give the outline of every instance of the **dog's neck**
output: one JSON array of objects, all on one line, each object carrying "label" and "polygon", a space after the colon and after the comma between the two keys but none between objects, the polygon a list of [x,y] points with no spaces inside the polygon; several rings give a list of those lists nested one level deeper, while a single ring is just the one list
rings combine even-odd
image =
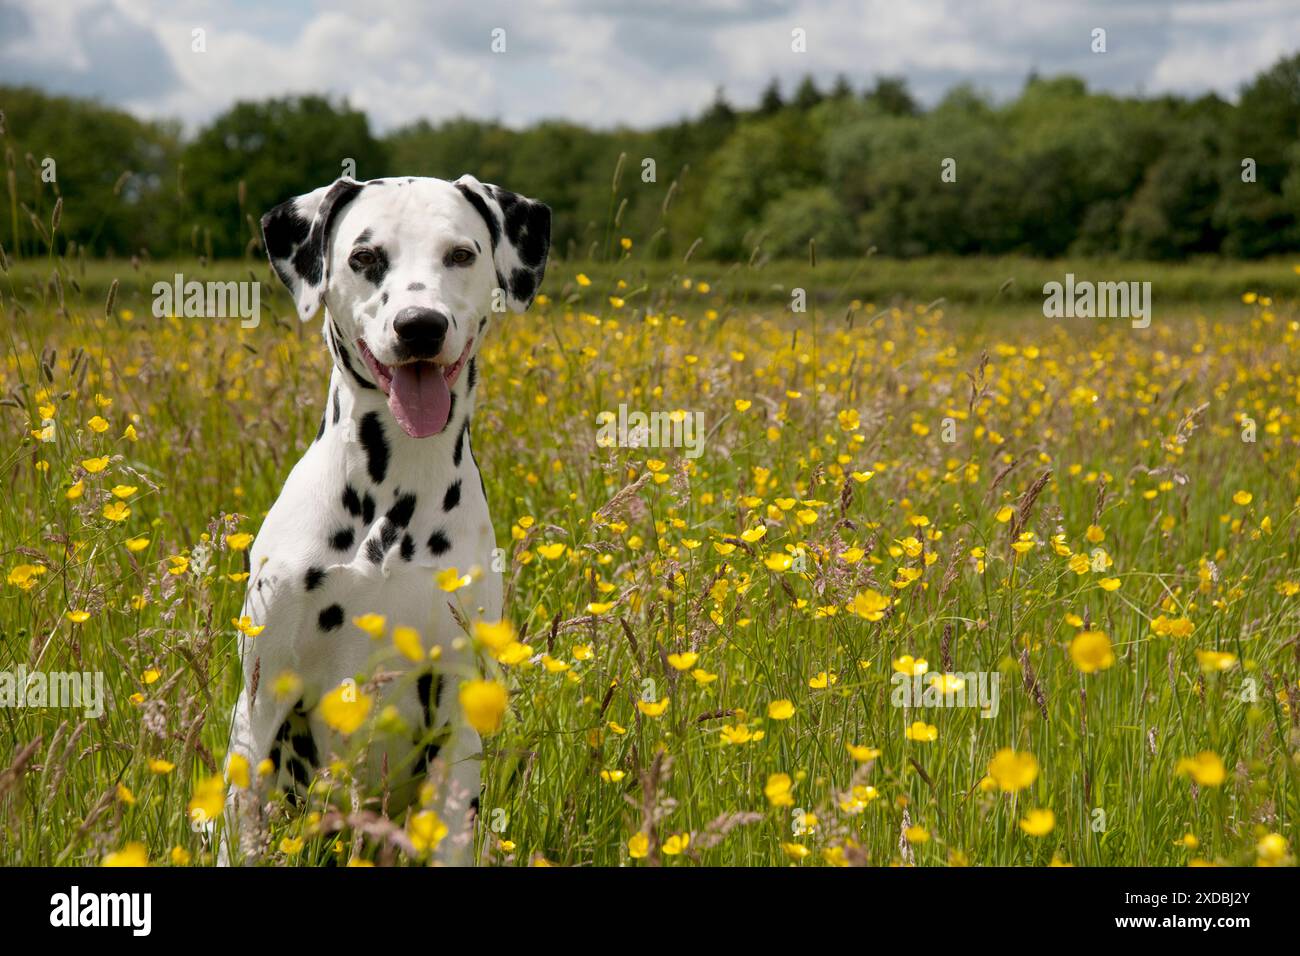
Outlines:
[{"label": "dog's neck", "polygon": [[359,490],[377,487],[408,493],[421,491],[442,495],[449,483],[460,479],[467,487],[478,485],[477,468],[470,446],[470,429],[475,403],[476,363],[472,360],[451,388],[452,406],[446,426],[439,434],[415,439],[404,432],[390,412],[384,392],[336,363],[331,376],[319,440],[327,444],[330,455],[342,469],[347,484]]}]

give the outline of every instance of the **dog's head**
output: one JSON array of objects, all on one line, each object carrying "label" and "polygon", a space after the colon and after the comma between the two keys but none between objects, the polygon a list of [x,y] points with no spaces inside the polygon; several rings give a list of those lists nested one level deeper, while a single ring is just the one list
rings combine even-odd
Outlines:
[{"label": "dog's head", "polygon": [[262,218],[263,239],[273,268],[292,292],[300,319],[309,320],[324,304],[329,316],[324,330],[337,364],[362,387],[381,388],[398,423],[412,438],[438,434],[446,428],[453,388],[467,362],[473,358],[493,311],[526,310],[543,278],[550,241],[549,207],[466,175],[454,182],[431,178],[378,179],[363,183],[345,178],[277,206]]}]

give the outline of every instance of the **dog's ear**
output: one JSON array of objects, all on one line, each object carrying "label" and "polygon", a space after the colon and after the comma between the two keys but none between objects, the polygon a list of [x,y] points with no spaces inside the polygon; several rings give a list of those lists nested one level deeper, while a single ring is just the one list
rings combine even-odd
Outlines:
[{"label": "dog's ear", "polygon": [[551,210],[547,205],[490,184],[483,184],[468,173],[456,181],[455,185],[486,222],[491,241],[498,285],[504,292],[507,305],[515,312],[523,312],[531,304],[543,279],[550,245],[551,227]]},{"label": "dog's ear", "polygon": [[334,183],[280,204],[262,217],[261,223],[264,245],[273,268],[292,294],[300,319],[306,321],[316,314],[322,303],[329,276],[328,260],[331,228],[338,214],[363,189],[361,184],[349,178],[341,178]]}]

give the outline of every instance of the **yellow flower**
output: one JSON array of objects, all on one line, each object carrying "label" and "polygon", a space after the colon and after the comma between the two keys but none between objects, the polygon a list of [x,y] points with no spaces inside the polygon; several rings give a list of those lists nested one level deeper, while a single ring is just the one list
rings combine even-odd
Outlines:
[{"label": "yellow flower", "polygon": [[493,734],[500,730],[508,704],[508,692],[504,685],[494,680],[473,679],[463,682],[459,692],[460,703],[467,722],[478,732],[485,735]]},{"label": "yellow flower", "polygon": [[8,584],[18,587],[22,590],[30,590],[35,584],[37,578],[47,572],[45,565],[19,564],[10,570],[7,578]]},{"label": "yellow flower", "polygon": [[179,846],[174,846],[170,852],[170,858],[173,864],[177,866],[187,866],[191,861],[191,855],[189,851]]},{"label": "yellow flower", "polygon": [[440,589],[448,593],[452,593],[470,584],[471,580],[470,575],[461,575],[455,567],[450,567],[437,574],[436,582]]},{"label": "yellow flower", "polygon": [[119,801],[125,805],[132,806],[136,805],[136,799],[131,790],[122,783],[118,783],[116,789],[116,796]]},{"label": "yellow flower", "polygon": [[1055,813],[1050,809],[1031,809],[1023,819],[1019,821],[1019,826],[1026,834],[1036,837],[1042,837],[1051,833],[1055,826]]},{"label": "yellow flower", "polygon": [[907,828],[904,832],[904,836],[907,841],[912,844],[923,844],[929,841],[930,837],[929,831],[921,825],[914,825]]},{"label": "yellow flower", "polygon": [[128,499],[138,491],[138,486],[128,486],[119,484],[110,489],[113,496],[123,500]]},{"label": "yellow flower", "polygon": [[494,622],[476,620],[471,628],[474,639],[493,652],[503,651],[516,641],[516,632],[511,622],[507,618]]},{"label": "yellow flower", "polygon": [[1221,786],[1226,778],[1226,768],[1218,754],[1212,751],[1201,751],[1194,757],[1180,759],[1176,766],[1176,775],[1189,775],[1199,786],[1212,787]]},{"label": "yellow flower", "polygon": [[70,610],[66,612],[67,618],[74,624],[84,623],[90,616],[90,612],[83,610]]},{"label": "yellow flower", "polygon": [[549,560],[557,560],[565,554],[567,547],[563,542],[538,545],[536,549],[541,556]]},{"label": "yellow flower", "polygon": [[873,760],[879,757],[881,753],[880,749],[864,745],[859,745],[850,743],[845,745],[853,760],[857,762],[865,762]]},{"label": "yellow flower", "polygon": [[795,708],[792,702],[787,699],[779,699],[769,703],[767,710],[768,718],[776,720],[786,720],[791,718],[795,712]]},{"label": "yellow flower", "polygon": [[114,501],[105,505],[102,512],[104,518],[114,522],[121,522],[131,515],[131,510],[123,501]]},{"label": "yellow flower", "polygon": [[373,699],[357,687],[354,682],[345,681],[324,695],[320,700],[319,709],[320,716],[328,726],[346,736],[356,731],[362,724],[370,712],[373,705]]},{"label": "yellow flower", "polygon": [[304,846],[304,839],[301,837],[283,837],[279,845],[279,850],[287,856],[296,856],[301,852]]},{"label": "yellow flower", "polygon": [[675,670],[684,671],[691,669],[695,665],[699,658],[699,654],[695,652],[689,652],[674,653],[667,655],[667,661]]},{"label": "yellow flower", "polygon": [[161,676],[161,672],[156,668],[149,668],[144,671],[142,675],[142,680],[147,686],[157,682]]},{"label": "yellow flower", "polygon": [[647,717],[657,718],[663,715],[669,706],[670,699],[666,697],[661,700],[656,702],[649,702],[642,700],[638,700],[636,704],[638,710]]},{"label": "yellow flower", "polygon": [[1009,522],[1015,510],[1009,505],[1005,505],[997,511],[995,515],[996,520],[1001,523]]},{"label": "yellow flower", "polygon": [[403,656],[413,662],[419,662],[425,658],[420,633],[414,628],[400,625],[393,628],[392,640],[395,648]]},{"label": "yellow flower", "polygon": [[767,534],[767,529],[765,525],[757,525],[742,532],[741,539],[747,543],[754,543],[762,539]]},{"label": "yellow flower", "polygon": [[246,757],[239,753],[235,752],[230,754],[227,764],[226,775],[230,783],[241,789],[247,789],[250,784],[250,766]]},{"label": "yellow flower", "polygon": [[737,399],[734,402],[734,406],[737,411],[742,413],[750,408],[752,404],[751,400]]},{"label": "yellow flower", "polygon": [[616,602],[589,602],[586,607],[587,613],[597,616],[604,614],[614,607]]},{"label": "yellow flower", "polygon": [[782,842],[780,845],[784,853],[793,861],[798,862],[810,855],[811,851],[807,846],[801,844],[790,842]]},{"label": "yellow flower", "polygon": [[716,680],[719,675],[707,671],[701,668],[697,668],[691,671],[691,676],[701,685],[706,685]]},{"label": "yellow flower", "polygon": [[108,429],[109,425],[107,421],[100,416],[96,415],[90,419],[87,423],[91,430],[97,433],[102,433]]},{"label": "yellow flower", "polygon": [[232,619],[232,624],[242,633],[250,638],[255,638],[265,629],[265,625],[254,625],[251,617],[245,615],[236,619]]},{"label": "yellow flower", "polygon": [[1253,494],[1244,490],[1240,490],[1234,493],[1232,501],[1240,506],[1245,506],[1250,504],[1253,499]]},{"label": "yellow flower", "polygon": [[629,856],[634,859],[640,859],[644,858],[648,855],[649,845],[649,839],[648,835],[642,832],[638,832],[628,839],[627,844]]},{"label": "yellow flower", "polygon": [[858,593],[846,609],[869,621],[880,621],[891,604],[891,599],[883,596],[873,589],[868,589]]},{"label": "yellow flower", "polygon": [[601,770],[600,776],[603,781],[609,783],[616,783],[622,781],[625,776],[625,771],[616,769],[614,770]]},{"label": "yellow flower", "polygon": [[927,724],[922,721],[914,721],[905,731],[905,736],[910,740],[917,742],[925,743],[932,742],[937,739],[938,734],[937,727],[931,724]]},{"label": "yellow flower", "polygon": [[228,547],[233,551],[239,552],[247,549],[253,540],[253,535],[245,532],[240,532],[226,535],[225,540]]},{"label": "yellow flower", "polygon": [[1099,631],[1083,631],[1072,640],[1069,648],[1071,657],[1078,670],[1086,675],[1110,668],[1116,660],[1111,643],[1107,636]]},{"label": "yellow flower", "polygon": [[586,287],[591,285],[591,281],[584,273],[578,273],[575,278],[579,286]]},{"label": "yellow flower", "polygon": [[225,782],[220,774],[215,774],[201,780],[194,787],[188,806],[188,812],[191,823],[205,825],[216,821],[223,811],[225,800]]},{"label": "yellow flower", "polygon": [[148,766],[151,772],[160,775],[166,775],[170,773],[175,769],[175,765],[171,762],[160,758],[153,758],[148,761]]},{"label": "yellow flower", "polygon": [[1118,578],[1111,577],[1101,579],[1098,583],[1101,588],[1108,592],[1118,590],[1121,586],[1121,580]]},{"label": "yellow flower", "polygon": [[669,836],[662,844],[662,852],[668,856],[673,856],[681,854],[688,847],[690,839],[690,835],[686,832]]},{"label": "yellow flower", "polygon": [[764,793],[772,807],[786,807],[795,805],[792,793],[793,781],[788,773],[776,773],[769,776],[764,788]]},{"label": "yellow flower", "polygon": [[136,553],[148,547],[150,540],[147,536],[138,536],[126,540],[125,545],[129,551]]},{"label": "yellow flower", "polygon": [[766,734],[762,731],[753,731],[747,726],[743,724],[725,725],[721,728],[721,736],[725,743],[736,745],[741,745],[748,742],[756,742],[762,739]]},{"label": "yellow flower", "polygon": [[416,851],[421,854],[435,850],[450,831],[435,811],[426,809],[414,814],[410,819],[408,825],[408,835]]},{"label": "yellow flower", "polygon": [[809,679],[809,687],[813,689],[825,689],[839,681],[837,675],[832,672],[822,671]]},{"label": "yellow flower", "polygon": [[905,655],[893,661],[893,669],[898,672],[910,676],[919,676],[925,674],[928,670],[928,662],[923,658],[914,658],[910,655]]},{"label": "yellow flower", "polygon": [[1200,668],[1204,673],[1214,673],[1229,670],[1236,664],[1237,658],[1235,654],[1209,649],[1198,649],[1195,652]]},{"label": "yellow flower", "polygon": [[122,849],[106,854],[101,862],[104,867],[129,867],[134,868],[147,867],[149,863],[147,850],[144,844],[139,842],[128,842]]},{"label": "yellow flower", "polygon": [[1288,841],[1279,833],[1271,832],[1260,839],[1256,848],[1260,866],[1274,866],[1286,864],[1289,860],[1289,850]]},{"label": "yellow flower", "polygon": [[89,473],[93,474],[101,472],[107,467],[109,460],[108,456],[86,459],[81,461],[81,466]]},{"label": "yellow flower", "polygon": [[1014,793],[1029,787],[1035,782],[1039,773],[1039,764],[1033,754],[1026,752],[1017,752],[1011,748],[1001,748],[988,763],[988,773],[1002,791]]},{"label": "yellow flower", "polygon": [[1105,539],[1105,533],[1102,528],[1094,524],[1090,524],[1085,533],[1085,537],[1088,542],[1095,544],[1102,543]]},{"label": "yellow flower", "polygon": [[780,572],[788,570],[793,565],[793,559],[791,555],[783,553],[771,553],[764,560],[765,565],[770,571]]},{"label": "yellow flower", "polygon": [[69,487],[65,493],[66,500],[74,500],[78,499],[83,495],[85,487],[84,480],[80,479]]},{"label": "yellow flower", "polygon": [[366,613],[352,618],[352,623],[375,640],[382,639],[386,625],[386,619],[383,615],[372,613]]}]

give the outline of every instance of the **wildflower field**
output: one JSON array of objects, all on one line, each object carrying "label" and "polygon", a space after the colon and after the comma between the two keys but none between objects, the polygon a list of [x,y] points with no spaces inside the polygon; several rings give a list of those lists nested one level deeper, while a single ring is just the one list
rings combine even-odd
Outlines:
[{"label": "wildflower field", "polygon": [[[472,438],[505,560],[507,628],[466,627],[488,682],[509,691],[504,715],[470,715],[488,725],[478,837],[485,860],[502,865],[1292,865],[1300,831],[1300,323],[1291,265],[1252,266],[1265,280],[1210,302],[1161,307],[1147,330],[1120,320],[1045,320],[1037,306],[939,302],[942,282],[920,297],[855,298],[852,275],[825,282],[826,267],[729,268],[694,262],[646,271],[632,257],[616,264],[554,263],[531,313],[498,320],[481,353],[482,387]],[[320,419],[330,363],[316,323],[300,326],[261,261],[186,270],[263,282],[263,323],[153,317],[148,289],[180,267],[52,261],[12,264],[0,280],[0,465],[0,671],[103,672],[103,716],[49,707],[0,706],[0,864],[215,863],[214,820],[235,789],[268,789],[258,767],[223,774],[230,709],[240,685],[237,645],[249,542]],[[349,765],[386,723],[379,708],[357,723],[349,753],[327,755],[305,810],[275,804],[268,864],[426,863],[443,827],[427,810],[390,820],[349,786]],[[621,406],[701,420],[701,454],[598,442],[598,416]],[[347,623],[339,639],[373,643],[376,669],[403,652],[380,622]],[[808,288],[807,312],[791,312],[793,287]],[[438,584],[454,605],[461,568]]]}]

